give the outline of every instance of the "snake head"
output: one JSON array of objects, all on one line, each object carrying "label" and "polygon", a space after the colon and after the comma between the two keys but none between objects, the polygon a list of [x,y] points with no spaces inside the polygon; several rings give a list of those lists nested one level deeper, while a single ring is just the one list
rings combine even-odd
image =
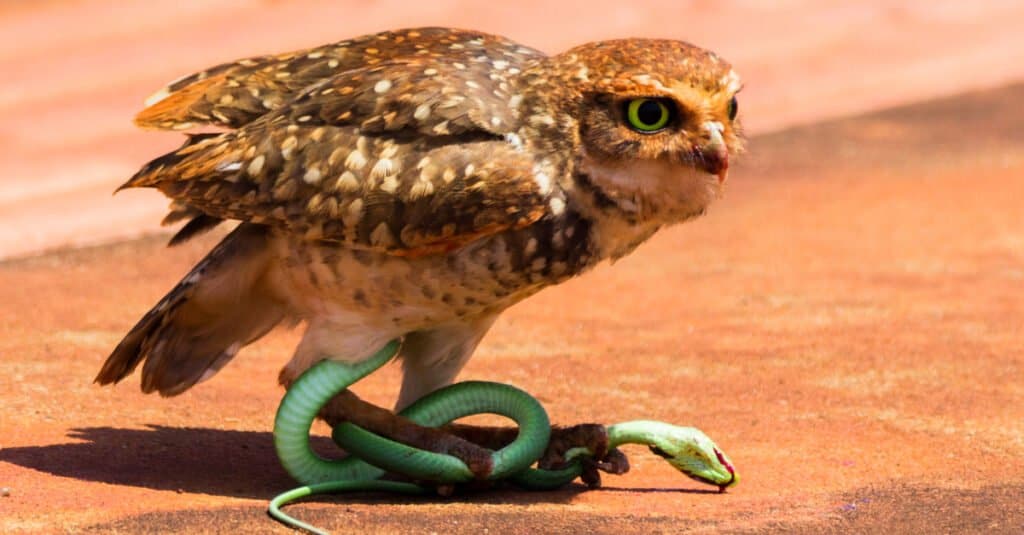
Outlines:
[{"label": "snake head", "polygon": [[647,437],[648,446],[652,452],[663,458],[675,468],[687,476],[697,481],[718,486],[720,492],[737,483],[739,479],[730,460],[707,435],[695,428],[665,425],[662,430]]}]

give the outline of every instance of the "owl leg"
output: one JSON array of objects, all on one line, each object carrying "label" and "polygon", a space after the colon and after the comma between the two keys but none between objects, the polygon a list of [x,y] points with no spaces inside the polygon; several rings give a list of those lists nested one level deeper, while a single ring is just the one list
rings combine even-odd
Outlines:
[{"label": "owl leg", "polygon": [[404,336],[401,353],[403,369],[403,377],[401,389],[395,410],[400,411],[427,394],[451,384],[473,353],[479,343],[496,318],[496,315],[487,315],[468,321],[427,330],[415,331]]}]

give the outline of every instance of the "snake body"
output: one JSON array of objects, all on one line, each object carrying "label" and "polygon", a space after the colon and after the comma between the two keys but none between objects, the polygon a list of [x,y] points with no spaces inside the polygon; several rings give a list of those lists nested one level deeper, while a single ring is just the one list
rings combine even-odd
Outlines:
[{"label": "snake body", "polygon": [[[323,532],[282,512],[281,507],[290,501],[314,494],[358,490],[422,494],[427,488],[411,483],[379,480],[387,471],[404,475],[416,480],[443,483],[461,483],[474,479],[471,470],[457,457],[417,449],[379,436],[350,423],[344,423],[335,427],[331,437],[351,455],[343,460],[325,460],[312,451],[309,442],[310,427],[321,407],[335,395],[383,365],[397,354],[400,342],[392,341],[368,359],[354,364],[325,360],[312,367],[293,384],[281,402],[275,419],[274,444],[279,458],[286,471],[303,485],[279,495],[271,501],[268,513],[283,523],[315,533]],[[512,418],[519,426],[518,436],[512,443],[492,453],[492,468],[487,480],[507,479],[520,486],[531,489],[553,489],[569,483],[583,473],[582,458],[594,454],[584,448],[575,448],[564,455],[571,463],[562,470],[542,470],[529,467],[545,452],[552,430],[546,411],[532,396],[517,388],[499,383],[468,381],[437,390],[399,413],[420,425],[435,427],[472,414],[491,413]],[[638,420],[607,426],[610,450],[627,443],[644,444],[684,474],[698,481],[719,486],[721,491],[739,481],[729,460],[707,436],[696,428],[675,426],[660,422]]]}]

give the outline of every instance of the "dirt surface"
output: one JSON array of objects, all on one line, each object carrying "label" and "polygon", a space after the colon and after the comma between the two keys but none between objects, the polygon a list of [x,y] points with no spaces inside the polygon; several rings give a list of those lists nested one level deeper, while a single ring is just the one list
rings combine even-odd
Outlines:
[{"label": "dirt surface", "polygon": [[158,0],[127,2],[120,0],[0,1],[0,147],[0,259],[22,256],[61,246],[91,244],[138,236],[156,230],[167,202],[156,192],[126,191],[113,198],[110,193],[146,161],[179,145],[181,135],[141,132],[130,123],[145,98],[171,80],[226,61],[259,54],[289,51],[392,28],[428,25],[464,27],[501,34],[552,53],[592,40],[640,36],[684,39],[715,50],[732,62],[747,82],[740,100],[745,126],[754,133],[977,88],[992,87],[1024,78],[1024,4],[1018,0],[983,0],[956,2],[867,0],[862,2],[708,0],[588,1],[584,10],[577,1],[519,0],[514,2],[374,0]]},{"label": "dirt surface", "polygon": [[[340,532],[421,533],[819,532],[884,531],[891,533],[1013,531],[1024,530],[1024,356],[1021,346],[1024,304],[1018,291],[1024,279],[1024,107],[1024,84],[755,137],[731,181],[729,195],[706,219],[661,233],[632,256],[527,300],[501,317],[462,376],[513,383],[537,395],[557,423],[653,418],[701,427],[730,454],[743,482],[723,495],[687,480],[641,448],[629,448],[634,469],[594,492],[578,487],[543,494],[510,491],[432,499],[379,496],[338,496],[291,508],[296,515]],[[0,530],[7,532],[284,532],[262,513],[269,497],[292,485],[273,455],[269,429],[280,396],[274,377],[297,341],[296,331],[278,331],[250,348],[212,380],[172,400],[139,394],[136,376],[111,390],[89,384],[100,364],[122,335],[214,242],[214,236],[168,251],[161,237],[68,252],[0,264],[0,428],[0,483],[11,495],[0,498]],[[373,402],[392,402],[398,371],[389,366],[356,388]]]}]

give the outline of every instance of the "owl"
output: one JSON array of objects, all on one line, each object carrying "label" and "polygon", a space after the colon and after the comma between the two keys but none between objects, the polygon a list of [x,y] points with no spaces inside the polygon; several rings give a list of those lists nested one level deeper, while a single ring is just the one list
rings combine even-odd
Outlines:
[{"label": "owl", "polygon": [[[220,65],[175,81],[149,99],[135,122],[145,128],[187,130],[210,124],[221,131],[189,134],[181,148],[152,160],[121,187],[155,187],[173,200],[166,223],[188,220],[170,242],[176,244],[228,220],[238,225],[132,328],[106,361],[95,380],[101,384],[117,383],[142,363],[141,390],[172,397],[215,374],[242,349],[282,322],[305,322],[305,335],[279,377],[285,387],[322,358],[358,363],[392,339],[401,339],[402,378],[398,409],[453,381],[501,311],[535,293],[630,253],[659,229],[701,216],[721,193],[731,159],[742,146],[736,95],[742,84],[730,65],[712,52],[675,40],[629,39],[589,43],[552,56],[498,36],[444,27],[385,32],[291,53],[254,57]],[[324,409],[329,422],[348,420],[395,436],[412,423],[344,395]]]}]

